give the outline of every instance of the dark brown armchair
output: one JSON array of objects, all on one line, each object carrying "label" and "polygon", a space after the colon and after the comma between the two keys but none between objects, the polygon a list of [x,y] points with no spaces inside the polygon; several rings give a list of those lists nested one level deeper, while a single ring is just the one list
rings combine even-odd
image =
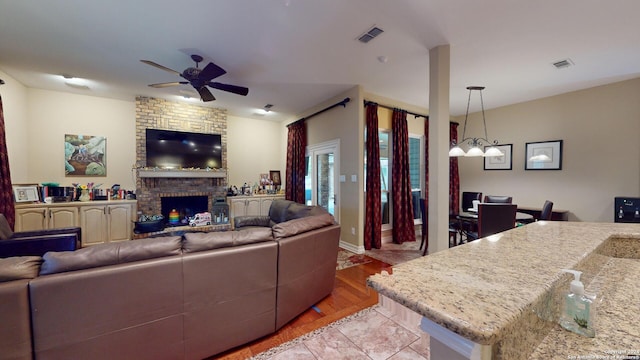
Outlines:
[{"label": "dark brown armchair", "polygon": [[541,214],[539,219],[537,220],[551,220],[552,214],[553,202],[546,200],[542,208]]},{"label": "dark brown armchair", "polygon": [[41,256],[48,251],[72,251],[81,247],[81,227],[69,227],[53,229],[33,231],[13,232],[8,222],[3,214],[0,214],[0,258],[19,256]]}]

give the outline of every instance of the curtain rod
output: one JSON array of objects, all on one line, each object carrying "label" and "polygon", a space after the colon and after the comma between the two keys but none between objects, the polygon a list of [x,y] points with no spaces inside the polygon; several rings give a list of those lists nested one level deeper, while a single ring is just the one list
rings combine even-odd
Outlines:
[{"label": "curtain rod", "polygon": [[304,121],[320,114],[333,108],[338,106],[342,106],[346,108],[346,104],[351,101],[349,97],[348,97],[337,103],[318,111],[312,114],[302,118],[292,123],[287,125],[287,127],[289,127],[297,123]]},{"label": "curtain rod", "polygon": [[377,105],[384,108],[392,110],[397,109],[404,111],[411,115],[412,115],[417,118],[418,117],[422,117],[426,119],[430,118],[426,115],[420,114],[405,110],[394,107],[384,105],[373,102],[372,101],[364,100],[364,106],[371,105]]}]

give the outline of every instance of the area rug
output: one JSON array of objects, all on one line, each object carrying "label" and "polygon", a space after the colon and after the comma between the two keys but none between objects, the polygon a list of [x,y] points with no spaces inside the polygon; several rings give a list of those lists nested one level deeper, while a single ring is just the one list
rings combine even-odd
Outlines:
[{"label": "area rug", "polygon": [[303,335],[280,345],[269,349],[250,358],[250,360],[265,360],[269,359],[275,355],[311,338],[317,335],[319,335],[330,329],[337,327],[343,324],[366,315],[370,312],[375,310],[379,305],[375,305],[338,320],[328,325],[316,330]]},{"label": "area rug", "polygon": [[365,264],[371,262],[372,260],[363,254],[357,254],[343,249],[339,249],[338,255],[337,259],[336,270],[340,270],[348,268],[354,266]]},{"label": "area rug", "polygon": [[365,255],[381,261],[391,265],[397,265],[418,258],[422,256],[422,250],[420,250],[420,241],[409,241],[401,244],[391,243],[382,243],[381,249],[373,249],[365,251]]}]

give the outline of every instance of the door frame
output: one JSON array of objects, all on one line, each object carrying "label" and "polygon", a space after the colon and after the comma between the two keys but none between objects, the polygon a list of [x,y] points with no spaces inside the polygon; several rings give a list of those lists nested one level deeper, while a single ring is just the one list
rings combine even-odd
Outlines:
[{"label": "door frame", "polygon": [[340,223],[340,177],[340,139],[335,139],[307,146],[305,150],[305,156],[310,159],[311,169],[311,174],[312,204],[317,206],[317,170],[316,155],[329,153],[333,153],[334,157],[334,205],[334,217],[336,222]]}]

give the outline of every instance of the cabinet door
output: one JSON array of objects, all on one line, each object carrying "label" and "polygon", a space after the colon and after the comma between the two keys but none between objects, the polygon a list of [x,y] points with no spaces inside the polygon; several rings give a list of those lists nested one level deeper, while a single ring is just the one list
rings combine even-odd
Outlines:
[{"label": "cabinet door", "polygon": [[16,209],[15,232],[28,231],[34,231],[47,229],[48,223],[48,214],[47,209],[43,207],[43,208]]},{"label": "cabinet door", "polygon": [[70,227],[79,225],[79,213],[77,207],[63,207],[59,208],[49,208],[49,229],[55,228]]},{"label": "cabinet door", "polygon": [[261,199],[247,199],[246,202],[246,215],[251,216],[257,216],[261,215]]},{"label": "cabinet door", "polygon": [[127,204],[122,204],[118,205],[107,205],[108,229],[108,241],[110,242],[131,240],[132,231],[132,220],[131,218],[132,214],[131,206]]},{"label": "cabinet door", "polygon": [[108,242],[108,220],[105,206],[82,206],[80,212],[81,216],[80,216],[82,232],[82,246],[93,245]]},{"label": "cabinet door", "polygon": [[261,210],[260,215],[264,216],[268,216],[271,205],[274,200],[274,198],[263,198],[261,202]]},{"label": "cabinet door", "polygon": [[246,206],[245,199],[231,199],[230,202],[230,211],[231,217],[244,216],[246,215]]}]

